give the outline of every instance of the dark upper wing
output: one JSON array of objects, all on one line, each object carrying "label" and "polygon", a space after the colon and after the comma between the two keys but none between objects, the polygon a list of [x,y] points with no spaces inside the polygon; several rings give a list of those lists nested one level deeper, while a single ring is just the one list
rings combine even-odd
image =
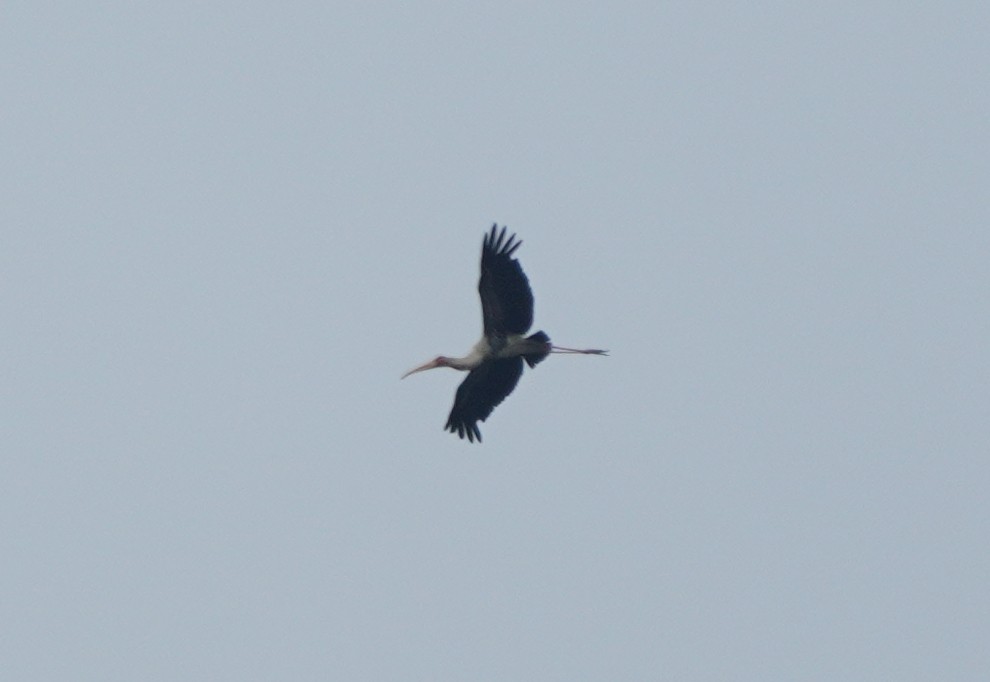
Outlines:
[{"label": "dark upper wing", "polygon": [[513,234],[506,240],[506,227],[497,232],[497,225],[493,225],[484,242],[481,261],[481,275],[478,287],[483,309],[484,333],[486,337],[525,333],[532,326],[534,301],[527,279],[519,263],[512,256],[521,243]]},{"label": "dark upper wing", "polygon": [[476,439],[480,442],[482,438],[477,422],[486,420],[493,410],[498,405],[513,391],[523,371],[523,359],[517,356],[503,359],[486,361],[470,372],[459,387],[445,429],[458,434],[461,439],[466,436],[471,443]]}]

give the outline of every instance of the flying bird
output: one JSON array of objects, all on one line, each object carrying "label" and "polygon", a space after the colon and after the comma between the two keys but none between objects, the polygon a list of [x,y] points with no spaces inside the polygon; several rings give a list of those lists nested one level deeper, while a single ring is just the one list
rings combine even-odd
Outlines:
[{"label": "flying bird", "polygon": [[506,240],[506,226],[499,231],[496,223],[484,239],[481,258],[481,274],[478,288],[482,304],[483,322],[483,336],[466,356],[459,358],[440,356],[404,374],[402,379],[414,373],[440,367],[446,367],[469,372],[457,390],[454,403],[444,429],[472,442],[483,440],[477,422],[486,420],[492,412],[515,388],[523,372],[523,362],[533,368],[551,353],[570,353],[606,355],[608,351],[595,349],[582,350],[555,346],[542,330],[525,337],[533,322],[534,299],[527,278],[514,254],[521,244],[513,233]]}]

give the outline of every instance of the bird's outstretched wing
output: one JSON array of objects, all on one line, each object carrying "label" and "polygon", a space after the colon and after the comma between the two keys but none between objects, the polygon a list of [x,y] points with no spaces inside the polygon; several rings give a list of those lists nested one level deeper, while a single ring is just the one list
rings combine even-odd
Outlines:
[{"label": "bird's outstretched wing", "polygon": [[485,236],[481,260],[481,274],[478,288],[482,304],[485,336],[490,338],[512,334],[524,334],[533,323],[534,300],[527,278],[517,260],[511,257],[521,244],[513,234],[506,239],[506,227],[498,231],[497,225],[493,225],[492,230]]},{"label": "bird's outstretched wing", "polygon": [[523,371],[523,357],[512,357],[502,359],[486,361],[471,371],[458,388],[453,406],[446,424],[445,429],[458,434],[461,439],[467,437],[470,442],[483,440],[477,424],[478,420],[485,421],[492,412],[514,389]]}]

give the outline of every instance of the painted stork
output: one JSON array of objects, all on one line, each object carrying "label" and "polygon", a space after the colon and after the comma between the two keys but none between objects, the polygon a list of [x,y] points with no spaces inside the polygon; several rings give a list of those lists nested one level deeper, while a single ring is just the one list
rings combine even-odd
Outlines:
[{"label": "painted stork", "polygon": [[404,374],[402,379],[414,373],[440,367],[449,367],[469,373],[457,390],[454,403],[444,429],[472,442],[483,440],[477,421],[485,421],[495,408],[513,391],[523,372],[523,361],[532,369],[551,353],[570,353],[606,355],[608,351],[595,349],[580,350],[555,346],[543,330],[524,337],[533,322],[534,299],[526,276],[517,260],[512,256],[522,243],[512,234],[506,240],[506,227],[499,231],[496,223],[484,239],[481,260],[481,274],[478,287],[483,311],[483,337],[464,358],[440,356]]}]

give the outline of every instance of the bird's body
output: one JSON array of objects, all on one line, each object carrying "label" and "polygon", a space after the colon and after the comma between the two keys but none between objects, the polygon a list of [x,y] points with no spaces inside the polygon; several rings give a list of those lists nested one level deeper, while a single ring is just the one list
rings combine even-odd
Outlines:
[{"label": "bird's body", "polygon": [[481,263],[481,275],[478,287],[482,303],[484,335],[466,356],[459,358],[441,356],[406,373],[403,378],[413,373],[438,367],[447,367],[470,372],[457,391],[452,409],[445,428],[472,442],[482,440],[477,422],[486,420],[491,413],[514,389],[523,371],[523,362],[532,368],[553,352],[605,355],[606,351],[594,349],[578,350],[553,346],[544,331],[525,336],[532,324],[534,303],[528,281],[518,261],[512,256],[521,244],[512,234],[506,241],[506,227],[499,232],[494,224],[483,243]]}]

